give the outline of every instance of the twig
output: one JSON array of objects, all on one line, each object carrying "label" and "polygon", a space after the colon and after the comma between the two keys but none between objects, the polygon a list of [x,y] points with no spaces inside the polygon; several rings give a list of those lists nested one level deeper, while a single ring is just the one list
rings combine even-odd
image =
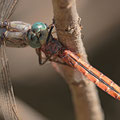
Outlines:
[{"label": "twig", "polygon": [[[88,84],[88,79],[86,78],[81,74],[75,70],[71,69],[70,67],[62,66],[59,65],[57,71],[59,68],[59,71],[63,76],[67,82],[70,88],[74,105],[75,109],[76,119],[79,120],[103,120],[104,118],[104,117],[100,104],[99,99],[96,88],[94,84],[90,82]],[[81,37],[80,24],[80,19],[77,12],[76,7],[76,1],[74,0],[52,0],[53,4],[53,8],[55,23],[56,28],[58,37],[59,39],[62,43],[65,46],[69,49],[77,54],[80,54],[80,57],[87,62],[87,57],[82,41]]]}]

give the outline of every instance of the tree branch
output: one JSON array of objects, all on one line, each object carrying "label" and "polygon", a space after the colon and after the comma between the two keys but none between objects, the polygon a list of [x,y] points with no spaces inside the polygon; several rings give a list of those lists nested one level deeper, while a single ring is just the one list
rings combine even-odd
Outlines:
[{"label": "tree branch", "polygon": [[[74,105],[75,109],[76,119],[79,120],[103,120],[104,118],[104,117],[100,104],[99,99],[95,85],[91,82],[90,81],[88,85],[88,79],[83,76],[82,74],[75,70],[65,66],[58,65],[58,68],[60,72],[63,76],[68,84],[70,88]],[[80,19],[77,12],[76,7],[76,1],[74,0],[52,0],[53,4],[53,8],[55,23],[56,28],[58,37],[62,44],[69,49],[77,54],[80,54],[80,56],[83,60],[87,62],[87,57],[82,41],[81,37],[80,24]]]}]

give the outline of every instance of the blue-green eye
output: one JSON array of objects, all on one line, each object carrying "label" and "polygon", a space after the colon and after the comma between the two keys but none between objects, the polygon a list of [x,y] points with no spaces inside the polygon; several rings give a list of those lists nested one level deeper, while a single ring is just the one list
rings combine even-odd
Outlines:
[{"label": "blue-green eye", "polygon": [[44,44],[45,44],[48,34],[48,30],[46,25],[45,24],[41,22],[36,22],[38,23],[33,24],[31,28],[30,32],[28,32],[28,35],[29,45],[34,48],[39,48]]},{"label": "blue-green eye", "polygon": [[35,33],[39,33],[37,32],[45,30],[47,29],[47,27],[44,23],[40,22],[35,22],[37,23],[33,24],[31,30],[35,32]]}]

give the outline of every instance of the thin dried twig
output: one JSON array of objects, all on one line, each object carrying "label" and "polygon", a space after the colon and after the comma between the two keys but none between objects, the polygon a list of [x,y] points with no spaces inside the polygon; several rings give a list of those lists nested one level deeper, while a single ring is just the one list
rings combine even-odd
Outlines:
[{"label": "thin dried twig", "polygon": [[[62,74],[69,86],[71,91],[74,105],[75,109],[76,119],[79,120],[103,120],[104,118],[104,117],[100,104],[99,99],[95,85],[91,82],[88,82],[88,79],[86,78],[81,74],[77,71],[70,68],[71,67],[61,66],[59,64],[58,68],[60,73]],[[55,23],[56,28],[58,37],[62,44],[69,49],[77,54],[80,54],[80,56],[83,60],[87,62],[87,57],[82,41],[81,37],[80,24],[80,19],[77,12],[76,7],[76,1],[74,0],[52,0]]]}]

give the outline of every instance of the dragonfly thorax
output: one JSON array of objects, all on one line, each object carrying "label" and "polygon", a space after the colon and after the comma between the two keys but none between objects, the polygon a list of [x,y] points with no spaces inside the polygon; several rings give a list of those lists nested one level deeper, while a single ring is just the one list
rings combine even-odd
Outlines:
[{"label": "dragonfly thorax", "polygon": [[43,45],[45,44],[48,34],[48,30],[46,25],[44,23],[40,22],[36,22],[36,23],[32,25],[31,29],[28,31],[28,34],[27,37],[28,35],[29,45],[34,48],[39,48]]}]

